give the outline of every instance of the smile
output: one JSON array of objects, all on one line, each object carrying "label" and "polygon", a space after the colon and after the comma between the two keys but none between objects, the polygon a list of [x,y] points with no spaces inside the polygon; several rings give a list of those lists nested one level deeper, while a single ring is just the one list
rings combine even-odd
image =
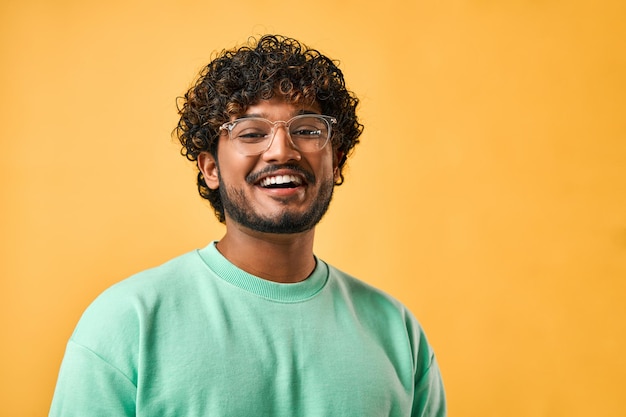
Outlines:
[{"label": "smile", "polygon": [[299,186],[303,184],[302,178],[294,175],[275,175],[263,178],[259,183],[260,186],[266,188],[290,188]]}]

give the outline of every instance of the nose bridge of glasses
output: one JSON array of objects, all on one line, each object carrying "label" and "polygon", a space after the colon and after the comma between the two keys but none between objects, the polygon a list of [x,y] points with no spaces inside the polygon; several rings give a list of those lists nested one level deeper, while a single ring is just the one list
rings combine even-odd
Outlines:
[{"label": "nose bridge of glasses", "polygon": [[290,146],[295,148],[295,143],[294,143],[290,133],[290,125],[291,121],[268,121],[271,125],[271,131],[270,136],[271,134],[270,140],[268,144],[268,148],[271,147],[278,133],[279,127],[283,127],[284,134],[286,137]]},{"label": "nose bridge of glasses", "polygon": [[278,127],[282,126],[287,134],[289,135],[289,130],[291,121],[282,121],[278,120],[280,121],[269,121],[270,125],[271,123],[272,136],[275,136],[278,130]]}]

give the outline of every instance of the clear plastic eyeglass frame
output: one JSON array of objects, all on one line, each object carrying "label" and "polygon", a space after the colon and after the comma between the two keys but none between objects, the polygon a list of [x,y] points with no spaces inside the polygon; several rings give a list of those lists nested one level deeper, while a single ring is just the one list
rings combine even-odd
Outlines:
[{"label": "clear plastic eyeglass frame", "polygon": [[230,139],[239,153],[250,156],[262,154],[270,148],[273,142],[278,126],[284,126],[292,146],[297,150],[303,152],[316,152],[322,150],[327,144],[331,136],[332,125],[337,123],[336,118],[330,116],[315,114],[302,114],[294,117],[287,121],[272,121],[258,117],[243,117],[220,125],[220,131],[227,131]]}]

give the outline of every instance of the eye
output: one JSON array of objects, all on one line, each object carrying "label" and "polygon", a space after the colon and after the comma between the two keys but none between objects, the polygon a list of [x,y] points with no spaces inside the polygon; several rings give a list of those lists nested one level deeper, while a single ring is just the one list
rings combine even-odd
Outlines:
[{"label": "eye", "polygon": [[290,131],[292,138],[299,139],[318,139],[324,137],[327,131],[324,121],[316,117],[305,116],[301,118],[294,120],[291,126]]},{"label": "eye", "polygon": [[244,143],[255,143],[264,141],[268,138],[272,127],[262,121],[254,120],[242,120],[235,125],[232,130],[232,137]]},{"label": "eye", "polygon": [[307,139],[312,139],[319,138],[322,134],[322,130],[318,128],[312,127],[305,127],[299,126],[298,128],[291,131],[292,137]]},{"label": "eye", "polygon": [[244,142],[257,142],[262,141],[267,138],[268,134],[264,131],[252,129],[246,129],[245,131],[239,132],[234,135],[236,139]]}]

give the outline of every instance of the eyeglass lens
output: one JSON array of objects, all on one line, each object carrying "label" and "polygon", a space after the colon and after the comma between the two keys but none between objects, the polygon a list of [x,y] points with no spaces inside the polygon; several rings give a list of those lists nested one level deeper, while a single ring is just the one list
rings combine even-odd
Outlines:
[{"label": "eyeglass lens", "polygon": [[284,125],[288,132],[291,140],[298,150],[311,152],[321,150],[326,144],[329,137],[329,124],[323,117],[317,116],[301,115],[303,116],[297,116],[288,122],[272,122],[263,118],[251,118],[241,119],[234,121],[230,130],[230,137],[235,143],[241,153],[250,155],[262,153],[269,147],[278,129]]}]

